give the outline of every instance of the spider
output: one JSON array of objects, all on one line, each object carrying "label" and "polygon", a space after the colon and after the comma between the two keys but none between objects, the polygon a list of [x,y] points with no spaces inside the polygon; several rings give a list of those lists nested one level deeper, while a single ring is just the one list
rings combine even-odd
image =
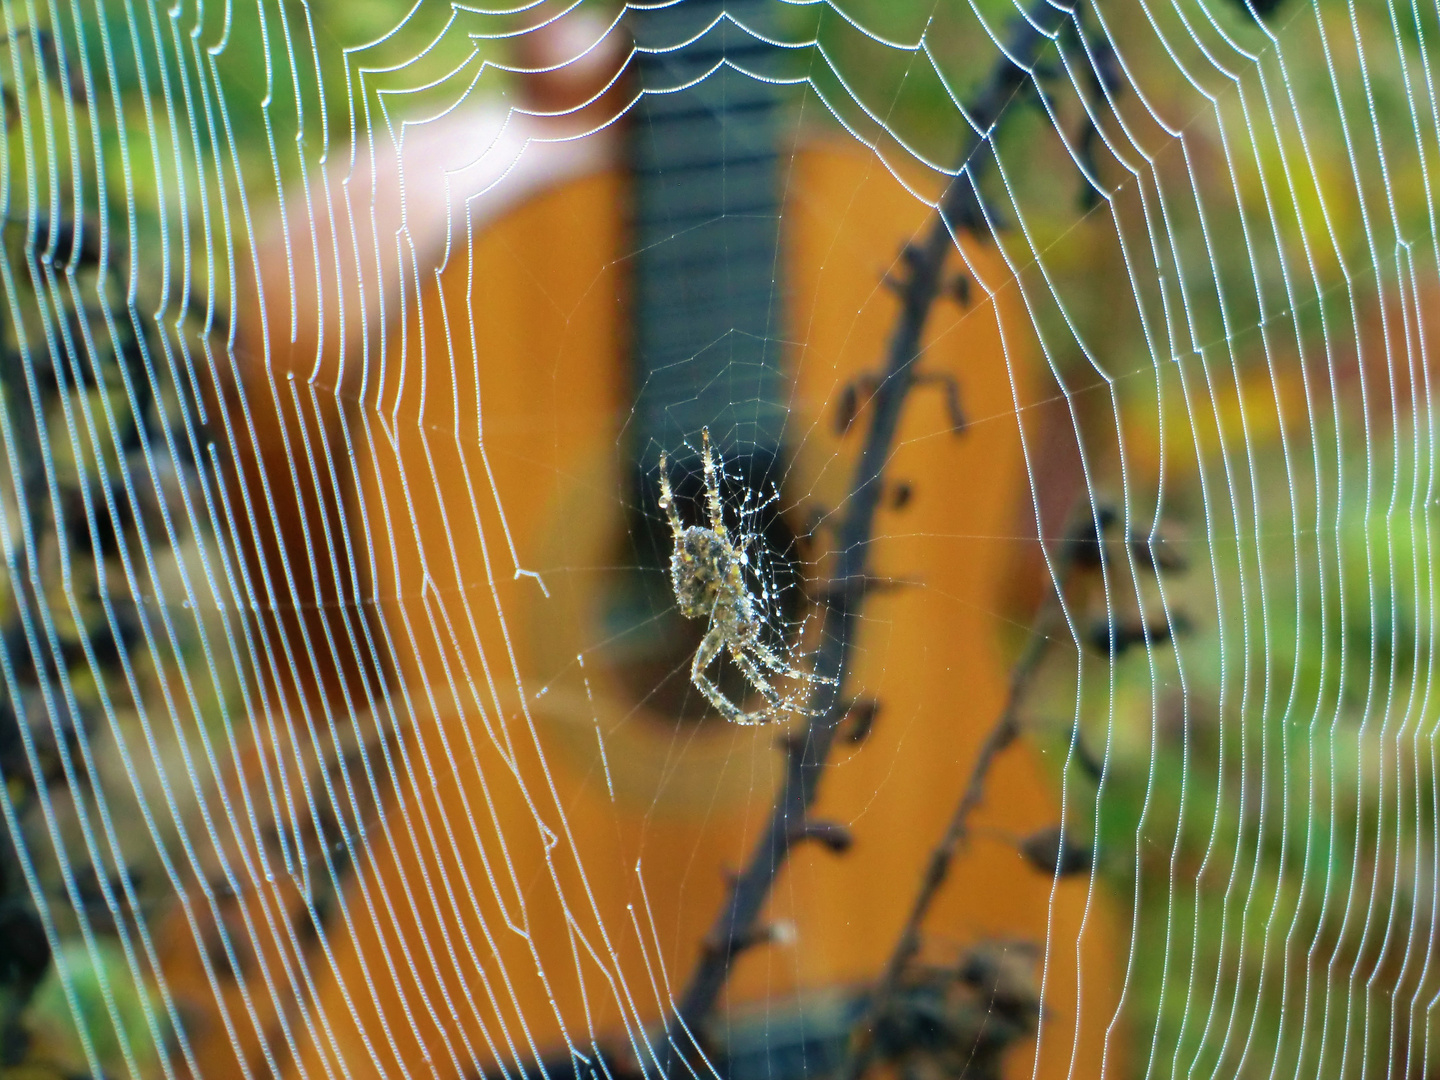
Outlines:
[{"label": "spider", "polygon": [[[707,428],[702,428],[704,478],[708,511],[708,526],[686,526],[676,511],[668,474],[668,459],[662,450],[660,458],[660,508],[668,517],[675,544],[671,560],[672,584],[681,614],[690,619],[707,618],[710,625],[695,654],[691,667],[691,681],[723,716],[736,724],[755,725],[769,723],[787,712],[801,712],[792,696],[781,696],[761,669],[809,684],[823,679],[786,663],[760,640],[761,619],[756,612],[756,602],[747,589],[742,570],[747,561],[743,543],[733,544],[723,520],[718,471]],[[748,713],[729,700],[704,672],[725,649],[749,683],[767,701],[764,708]]]}]

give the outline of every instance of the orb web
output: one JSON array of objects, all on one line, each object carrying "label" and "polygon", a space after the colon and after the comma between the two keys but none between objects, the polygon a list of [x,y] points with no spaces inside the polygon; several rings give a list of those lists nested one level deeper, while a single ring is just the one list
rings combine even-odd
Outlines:
[{"label": "orb web", "polygon": [[[857,1045],[913,1069],[1055,1076],[1422,1075],[1434,1068],[1436,841],[1433,666],[1435,454],[1428,322],[1440,269],[1430,172],[1440,135],[1431,62],[1440,7],[1317,0],[944,5],[853,0],[476,5],[13,3],[3,9],[0,500],[7,577],[1,593],[0,1065],[74,1076],[775,1075],[790,1050],[801,1076],[841,1070]],[[675,614],[656,462],[669,453],[686,520],[699,520],[698,432],[712,428],[770,646],[788,657],[845,657],[814,816],[793,822],[759,924],[720,942],[705,935],[736,897],[723,872],[748,864],[807,724],[744,732],[718,718],[688,678],[700,634]],[[901,984],[909,1002],[984,968],[979,1026],[968,1012],[943,1050],[870,1046],[855,1032],[995,717],[1008,735]],[[938,214],[946,243],[893,432],[875,441],[876,482],[853,481],[895,381],[884,369]],[[693,976],[708,952],[735,953],[727,997],[692,1026]],[[863,520],[861,573],[841,576],[851,532]]]}]

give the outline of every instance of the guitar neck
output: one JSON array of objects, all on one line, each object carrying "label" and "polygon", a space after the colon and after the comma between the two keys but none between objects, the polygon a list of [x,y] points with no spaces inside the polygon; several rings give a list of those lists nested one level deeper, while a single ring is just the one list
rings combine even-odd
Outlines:
[{"label": "guitar neck", "polygon": [[663,448],[682,468],[694,463],[701,427],[707,425],[726,460],[743,459],[763,473],[779,454],[786,413],[787,382],[782,365],[783,300],[779,223],[781,190],[776,142],[777,88],[721,63],[726,60],[751,70],[771,47],[719,15],[723,12],[760,33],[768,32],[775,0],[681,0],[671,6],[631,11],[631,30],[640,49],[636,62],[644,93],[628,128],[634,192],[633,343],[635,386],[634,452],[641,469],[653,469]]}]

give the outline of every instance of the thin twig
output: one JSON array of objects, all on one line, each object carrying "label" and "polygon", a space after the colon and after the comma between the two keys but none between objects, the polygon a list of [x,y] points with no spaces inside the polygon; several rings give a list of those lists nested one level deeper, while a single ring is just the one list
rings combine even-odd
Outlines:
[{"label": "thin twig", "polygon": [[987,220],[975,180],[995,124],[1028,80],[1036,61],[1073,13],[1046,0],[1038,0],[1017,24],[982,94],[969,111],[973,125],[960,154],[961,168],[943,195],[927,239],[906,259],[908,276],[897,286],[903,310],[889,343],[886,366],[869,405],[871,422],[856,470],[839,535],[838,575],[827,595],[815,672],[830,681],[816,683],[806,729],[787,741],[786,768],[770,820],[703,943],[700,960],[683,993],[656,1054],[664,1077],[675,1077],[679,1044],[698,1031],[721,993],[738,951],[764,938],[756,932],[757,919],[797,837],[804,836],[803,825],[816,794],[820,775],[846,711],[845,683],[864,590],[875,515],[883,491],[882,474],[890,458],[903,402],[915,379],[914,369],[930,308],[944,288],[943,270],[957,232],[982,228]]},{"label": "thin twig", "polygon": [[859,1080],[874,1059],[876,1024],[890,1006],[904,974],[920,948],[922,925],[947,876],[956,855],[970,836],[970,818],[983,802],[986,781],[996,759],[1020,735],[1019,711],[1030,682],[1054,638],[1063,614],[1062,598],[1074,563],[1072,556],[1076,544],[1068,537],[1057,554],[1056,587],[1049,590],[1032,624],[1026,646],[1012,667],[1005,704],[978,752],[967,783],[942,838],[933,849],[918,892],[891,955],[854,1027],[849,1052],[836,1075],[838,1080]]}]

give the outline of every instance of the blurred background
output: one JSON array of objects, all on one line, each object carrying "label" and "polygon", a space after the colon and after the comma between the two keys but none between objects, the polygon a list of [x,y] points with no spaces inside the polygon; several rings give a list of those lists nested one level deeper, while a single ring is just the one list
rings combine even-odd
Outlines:
[{"label": "blurred background", "polygon": [[[727,0],[470,5],[372,0],[154,5],[4,5],[0,408],[0,678],[0,1077],[760,1077],[1432,1076],[1439,868],[1434,685],[1436,445],[1429,365],[1439,252],[1430,179],[1440,141],[1432,68],[1440,7],[1387,0],[1112,0],[1103,3]],[[661,470],[680,522],[721,544],[699,559],[726,583],[687,619]]]}]

